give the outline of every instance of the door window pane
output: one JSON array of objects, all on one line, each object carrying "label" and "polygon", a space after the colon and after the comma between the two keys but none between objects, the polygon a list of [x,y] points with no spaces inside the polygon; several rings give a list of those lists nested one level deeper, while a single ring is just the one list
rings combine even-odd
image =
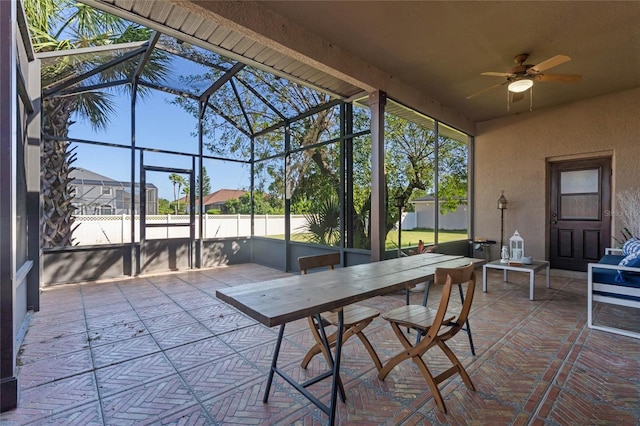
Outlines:
[{"label": "door window pane", "polygon": [[566,171],[561,173],[561,193],[564,194],[589,193],[598,193],[599,175],[599,169],[588,169],[590,170]]},{"label": "door window pane", "polygon": [[560,219],[565,220],[600,220],[600,195],[599,191],[600,171],[599,167],[592,169],[569,171],[564,171],[560,173]]},{"label": "door window pane", "polygon": [[600,198],[598,194],[578,194],[576,195],[562,195],[560,200],[561,204],[560,213],[562,220],[600,220],[599,214],[600,210],[599,201]]}]

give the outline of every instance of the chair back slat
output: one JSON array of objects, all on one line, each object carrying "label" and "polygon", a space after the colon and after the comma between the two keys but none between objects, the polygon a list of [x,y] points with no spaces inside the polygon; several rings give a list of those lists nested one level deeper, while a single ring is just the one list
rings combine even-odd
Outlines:
[{"label": "chair back slat", "polygon": [[327,267],[333,271],[335,265],[340,265],[340,253],[336,252],[332,253],[319,255],[304,256],[298,257],[298,262],[301,274],[306,274],[309,270],[322,267]]},{"label": "chair back slat", "polygon": [[451,276],[452,284],[461,284],[469,281],[474,273],[474,264],[470,263],[469,265],[463,267],[453,268],[437,268],[435,272],[435,278],[434,280],[435,284],[445,284],[447,276]]},{"label": "chair back slat", "polygon": [[446,283],[450,279],[452,285],[462,284],[467,283],[466,290],[464,296],[464,302],[454,324],[442,337],[447,336],[447,339],[456,334],[463,326],[467,320],[469,315],[475,291],[476,277],[474,269],[474,264],[472,263],[464,267],[456,268],[440,268],[436,269],[434,282],[441,284]]},{"label": "chair back slat", "polygon": [[451,290],[452,286],[451,277],[447,275],[442,292],[438,310],[428,331],[426,337],[427,342],[423,343],[429,345],[436,339],[443,324],[444,318],[447,311],[448,306],[450,298]]},{"label": "chair back slat", "polygon": [[461,327],[467,321],[470,311],[475,291],[476,279],[475,272],[473,272],[469,280],[468,279],[467,287],[462,308],[459,316],[457,321]]}]

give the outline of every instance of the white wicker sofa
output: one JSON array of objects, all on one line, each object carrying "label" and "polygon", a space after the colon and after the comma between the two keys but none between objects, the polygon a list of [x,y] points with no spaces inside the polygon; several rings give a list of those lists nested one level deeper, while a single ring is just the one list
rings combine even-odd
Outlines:
[{"label": "white wicker sofa", "polygon": [[638,309],[638,315],[640,315],[640,267],[620,266],[620,262],[625,256],[620,249],[606,249],[605,256],[597,263],[589,263],[588,268],[588,327],[594,329],[605,331],[640,339],[640,332],[630,330],[607,325],[601,325],[594,323],[594,302],[625,306]]}]

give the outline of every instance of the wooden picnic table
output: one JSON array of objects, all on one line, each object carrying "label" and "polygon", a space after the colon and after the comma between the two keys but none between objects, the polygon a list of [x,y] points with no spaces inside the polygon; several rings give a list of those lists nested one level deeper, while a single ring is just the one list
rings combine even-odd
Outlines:
[{"label": "wooden picnic table", "polygon": [[[397,258],[378,262],[322,271],[303,275],[294,275],[272,280],[216,290],[216,297],[268,327],[280,326],[263,401],[267,402],[274,374],[277,373],[329,416],[329,424],[333,425],[335,420],[337,393],[342,342],[343,317],[340,309],[338,331],[333,362],[331,370],[304,383],[296,382],[277,367],[277,360],[286,324],[294,321],[381,295],[413,287],[418,284],[427,282],[433,279],[436,268],[441,267],[449,268],[463,266],[480,260],[461,256],[427,253],[419,255]],[[328,406],[307,391],[306,387],[328,377],[332,377],[332,385],[330,405]]]}]

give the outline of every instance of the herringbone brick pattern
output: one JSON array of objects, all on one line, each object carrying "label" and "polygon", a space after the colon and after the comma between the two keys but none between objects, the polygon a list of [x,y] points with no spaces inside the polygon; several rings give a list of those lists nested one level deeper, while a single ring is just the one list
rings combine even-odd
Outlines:
[{"label": "herringbone brick pattern", "polygon": [[[34,314],[19,353],[21,395],[18,409],[0,415],[0,424],[128,425],[155,424],[204,425],[323,425],[328,418],[277,376],[266,404],[261,402],[277,334],[215,298],[215,289],[286,276],[284,272],[250,264],[214,269],[136,278],[108,283],[89,283],[49,288],[42,292],[41,311]],[[491,271],[488,294],[478,284],[470,318],[477,355],[472,357],[467,336],[462,332],[449,343],[464,364],[478,391],[469,391],[457,375],[439,385],[449,412],[441,413],[416,365],[408,360],[395,367],[383,382],[358,338],[349,339],[343,350],[341,376],[347,395],[347,404],[338,403],[339,424],[369,425],[487,424],[496,425],[568,425],[587,424],[640,425],[640,340],[586,329],[586,275],[552,270],[552,289],[537,286],[535,302],[528,299],[528,275],[511,274],[509,284],[502,281],[502,273]],[[286,325],[278,366],[302,382],[327,369],[323,356],[316,356],[305,371],[299,363],[313,342],[305,319]],[[383,362],[402,349],[387,322],[378,317],[365,331]],[[640,314],[624,307],[599,306],[596,310],[597,320],[640,330]],[[383,312],[405,303],[403,291],[362,302]],[[444,371],[450,364],[436,347],[423,357],[434,374]],[[322,401],[327,402],[330,395],[329,380],[308,387]],[[439,288],[432,287],[428,303],[435,306],[439,300]],[[422,292],[410,292],[411,303],[421,303]]]}]

